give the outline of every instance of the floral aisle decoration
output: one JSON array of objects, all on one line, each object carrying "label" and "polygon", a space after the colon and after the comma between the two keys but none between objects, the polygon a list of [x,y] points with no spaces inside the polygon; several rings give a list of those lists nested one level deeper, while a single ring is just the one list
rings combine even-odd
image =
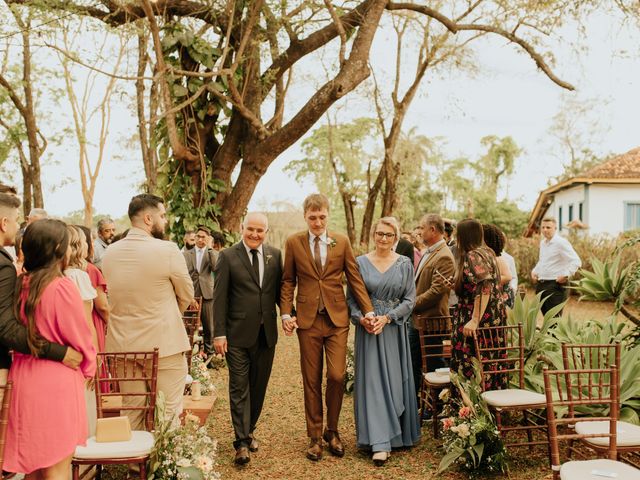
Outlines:
[{"label": "floral aisle decoration", "polygon": [[469,379],[457,374],[451,373],[452,388],[456,388],[458,395],[451,395],[450,389],[444,389],[440,394],[440,399],[445,402],[444,413],[445,417],[442,421],[443,433],[443,447],[446,452],[439,465],[439,473],[455,465],[467,470],[472,477],[488,472],[506,472],[506,451],[496,425],[495,420],[481,396],[481,376],[479,365],[474,361],[476,375]]},{"label": "floral aisle decoration", "polygon": [[352,345],[347,345],[347,353],[345,374],[344,381],[344,389],[345,393],[349,394],[353,392],[354,388],[355,376],[355,372],[354,353]]},{"label": "floral aisle decoration", "polygon": [[200,383],[202,395],[212,395],[216,389],[211,375],[211,370],[207,368],[206,360],[201,355],[193,355],[192,360],[190,374],[194,381],[199,381]]},{"label": "floral aisle decoration", "polygon": [[150,461],[148,480],[220,480],[220,474],[215,470],[217,449],[217,441],[211,438],[204,427],[199,426],[198,418],[187,413],[184,425],[175,428],[170,420],[166,418],[165,401],[163,392],[158,392],[157,399],[155,424],[156,428],[155,434],[156,438]]}]

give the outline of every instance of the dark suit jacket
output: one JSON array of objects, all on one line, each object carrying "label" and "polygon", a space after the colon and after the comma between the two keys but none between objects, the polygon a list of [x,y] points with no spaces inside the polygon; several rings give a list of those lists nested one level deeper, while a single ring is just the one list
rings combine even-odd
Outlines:
[{"label": "dark suit jacket", "polygon": [[360,274],[350,243],[347,236],[328,231],[328,236],[334,244],[328,247],[326,262],[322,272],[319,272],[311,252],[308,230],[291,235],[287,238],[281,300],[281,314],[293,314],[294,291],[297,289],[295,310],[297,315],[297,322],[300,329],[307,329],[311,327],[316,318],[321,292],[325,307],[334,325],[341,327],[349,326],[348,308],[342,280],[345,275],[347,282],[363,314],[374,311],[365,285]]},{"label": "dark suit jacket", "polygon": [[429,330],[429,317],[449,316],[448,303],[450,288],[444,278],[453,279],[455,272],[453,256],[448,246],[443,242],[425,261],[416,272],[416,302],[413,313],[414,327]]},{"label": "dark suit jacket", "polygon": [[[31,354],[27,341],[27,330],[24,324],[16,319],[14,313],[14,293],[17,277],[16,270],[10,255],[4,248],[0,247],[0,369],[7,369],[10,365],[10,358],[8,350],[12,349],[27,354]],[[51,360],[62,361],[66,353],[67,347],[46,341],[41,356]]]},{"label": "dark suit jacket", "polygon": [[208,300],[213,299],[214,287],[213,271],[219,254],[211,248],[207,249],[202,259],[200,270],[196,268],[196,247],[183,253],[186,261],[189,274],[193,282],[196,296],[201,295],[203,299]]},{"label": "dark suit jacket", "polygon": [[277,341],[277,315],[276,306],[279,302],[282,273],[282,259],[280,250],[263,244],[264,266],[263,281],[261,287],[243,243],[240,242],[220,252],[214,269],[215,277],[214,302],[215,337],[226,336],[229,345],[248,349],[256,343],[262,321],[268,346],[273,347]]},{"label": "dark suit jacket", "polygon": [[400,238],[396,247],[395,251],[400,255],[404,255],[410,259],[412,266],[414,263],[414,248],[413,244],[404,238]]}]

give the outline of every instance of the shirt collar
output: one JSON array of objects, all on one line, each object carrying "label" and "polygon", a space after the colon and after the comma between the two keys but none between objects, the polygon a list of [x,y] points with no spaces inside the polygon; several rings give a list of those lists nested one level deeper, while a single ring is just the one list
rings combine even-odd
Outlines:
[{"label": "shirt collar", "polygon": [[434,252],[441,244],[445,243],[444,239],[441,239],[441,240],[437,242],[426,250],[428,254],[430,254]]},{"label": "shirt collar", "polygon": [[[326,229],[323,233],[324,234],[319,235],[320,241],[324,243],[328,243],[328,234]],[[309,240],[312,244],[315,241],[316,235],[309,231],[308,234]]]},{"label": "shirt collar", "polygon": [[[248,255],[251,256],[251,251],[252,249],[248,246],[246,244],[243,239],[242,242],[242,243]],[[260,255],[263,255],[263,244],[260,244],[256,249]]]}]

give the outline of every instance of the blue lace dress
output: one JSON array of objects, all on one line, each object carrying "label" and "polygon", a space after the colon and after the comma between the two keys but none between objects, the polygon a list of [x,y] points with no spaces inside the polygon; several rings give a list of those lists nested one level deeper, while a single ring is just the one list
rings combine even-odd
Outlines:
[{"label": "blue lace dress", "polygon": [[354,354],[355,368],[354,401],[357,442],[359,448],[371,447],[373,451],[391,451],[391,448],[413,446],[420,440],[420,429],[410,353],[407,326],[416,298],[413,265],[407,257],[400,256],[386,272],[380,273],[365,255],[357,257],[359,269],[373,304],[376,315],[388,315],[392,322],[378,335],[369,334],[358,322],[363,315],[353,297],[349,292],[348,299],[352,324],[356,325]]}]

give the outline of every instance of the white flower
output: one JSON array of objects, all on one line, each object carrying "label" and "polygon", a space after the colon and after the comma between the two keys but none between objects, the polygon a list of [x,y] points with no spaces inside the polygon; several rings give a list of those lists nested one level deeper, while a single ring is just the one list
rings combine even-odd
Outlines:
[{"label": "white flower", "polygon": [[186,458],[180,458],[176,463],[177,466],[185,468],[191,467],[192,465],[190,460]]},{"label": "white flower", "polygon": [[447,387],[440,392],[439,396],[438,396],[441,401],[446,402],[447,402],[450,396],[450,391]]},{"label": "white flower", "polygon": [[210,472],[211,471],[213,467],[213,463],[211,459],[207,457],[203,456],[201,456],[197,458],[195,466],[204,473],[206,474]]},{"label": "white flower", "polygon": [[451,431],[457,433],[459,437],[464,438],[470,436],[470,429],[468,424],[466,423],[462,423],[462,424],[455,426],[451,427]]}]

